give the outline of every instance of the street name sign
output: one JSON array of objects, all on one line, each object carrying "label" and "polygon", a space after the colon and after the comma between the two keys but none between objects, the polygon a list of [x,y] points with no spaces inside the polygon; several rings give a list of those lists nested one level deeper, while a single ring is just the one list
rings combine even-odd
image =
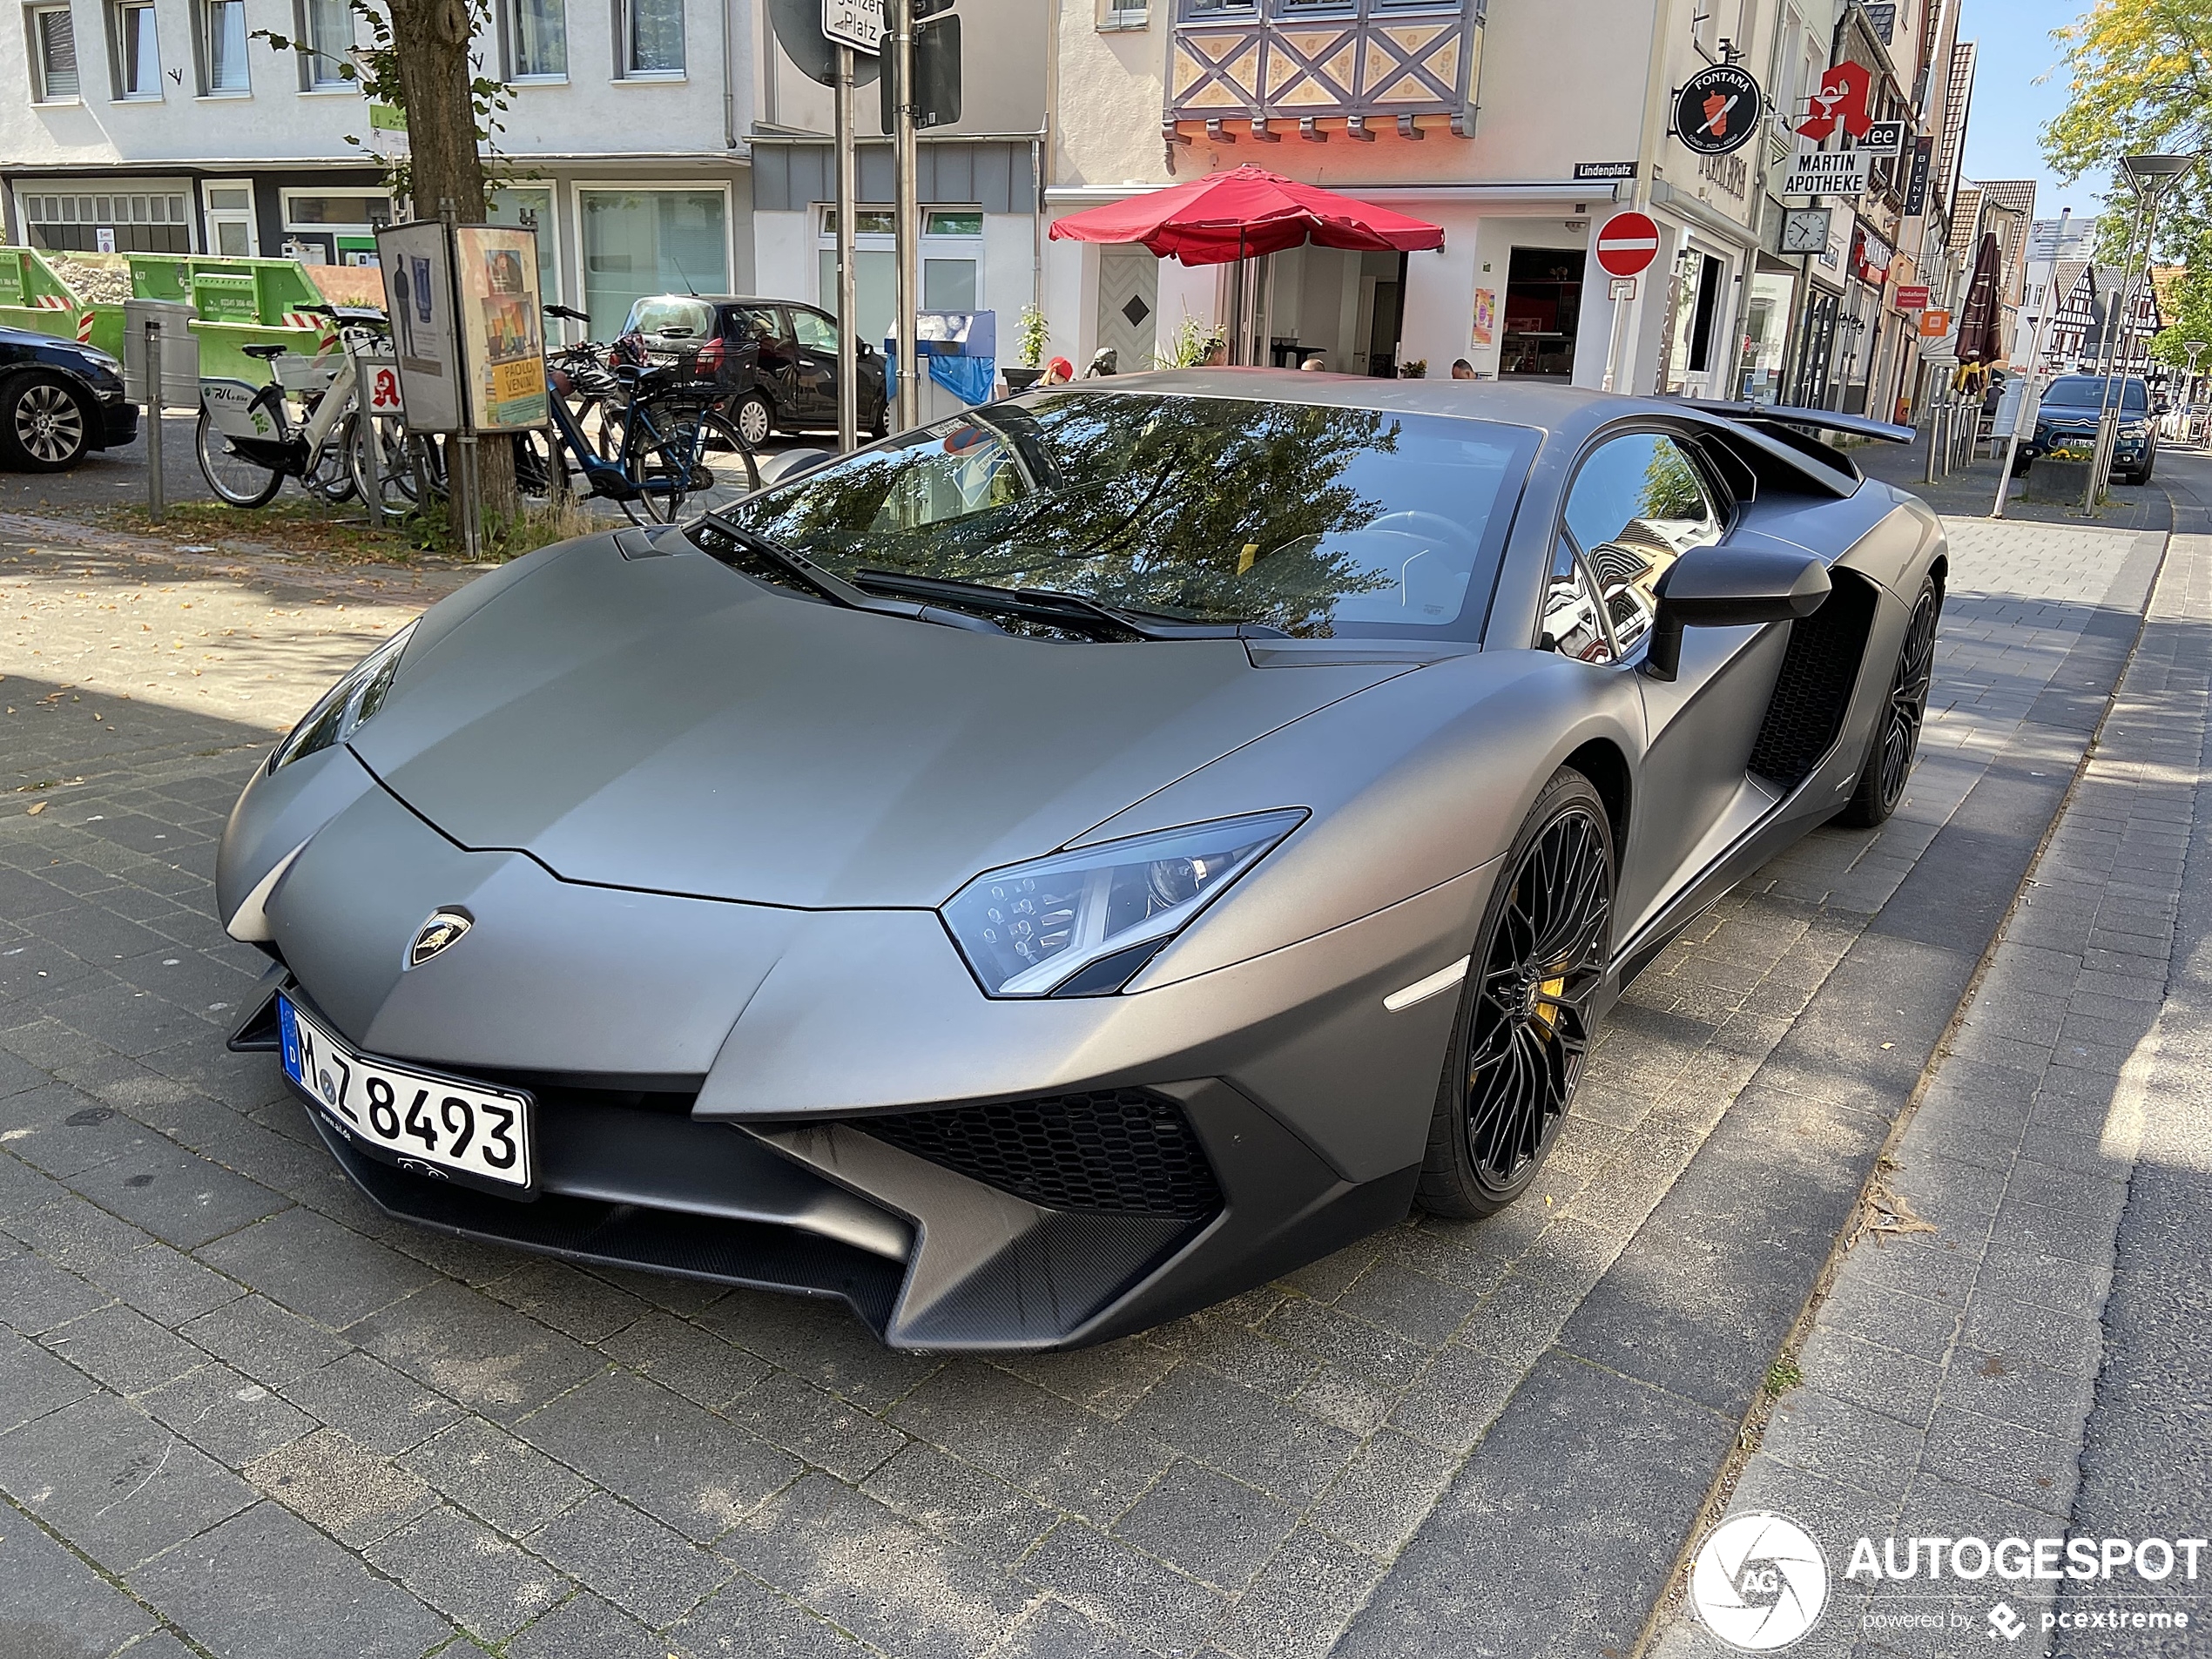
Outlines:
[{"label": "street name sign", "polygon": [[1614,182],[1635,179],[1638,173],[1638,162],[1629,160],[1605,162],[1582,162],[1575,165],[1573,178],[1577,182]]},{"label": "street name sign", "polygon": [[821,27],[823,35],[831,41],[869,56],[880,55],[885,30],[883,0],[821,0]]}]

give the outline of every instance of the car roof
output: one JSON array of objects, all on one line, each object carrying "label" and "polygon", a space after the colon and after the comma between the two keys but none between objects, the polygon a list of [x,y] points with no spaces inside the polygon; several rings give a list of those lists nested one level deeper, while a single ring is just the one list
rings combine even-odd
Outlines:
[{"label": "car roof", "polygon": [[822,309],[813,302],[772,297],[682,293],[671,292],[638,296],[632,306],[653,301],[691,300],[711,306],[790,306],[813,311]]}]

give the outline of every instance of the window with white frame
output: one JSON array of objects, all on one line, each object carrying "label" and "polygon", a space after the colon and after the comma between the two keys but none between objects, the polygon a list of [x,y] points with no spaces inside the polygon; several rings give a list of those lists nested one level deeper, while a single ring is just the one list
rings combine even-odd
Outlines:
[{"label": "window with white frame", "polygon": [[507,0],[503,15],[508,51],[507,78],[512,81],[565,80],[567,74],[564,0]]},{"label": "window with white frame", "polygon": [[111,8],[116,98],[120,99],[154,99],[163,97],[154,6],[146,0],[127,0]]},{"label": "window with white frame", "polygon": [[192,251],[186,194],[174,181],[103,183],[98,192],[21,192],[16,199],[29,246],[57,251],[98,251],[103,239],[113,241],[115,252],[188,253]]},{"label": "window with white frame", "polygon": [[726,191],[642,186],[634,188],[593,186],[576,189],[583,283],[583,307],[591,317],[592,339],[611,338],[636,299],[663,293],[715,293],[725,292],[729,278],[729,203]]},{"label": "window with white frame", "polygon": [[37,102],[68,102],[79,98],[80,87],[72,14],[68,5],[32,7],[25,13],[33,71],[32,98]]},{"label": "window with white frame", "polygon": [[626,79],[681,76],[685,70],[684,0],[620,0],[617,11],[620,36],[618,60],[621,76]]},{"label": "window with white frame", "polygon": [[1098,0],[1097,27],[1102,30],[1141,30],[1149,26],[1150,15],[1148,0]]},{"label": "window with white frame", "polygon": [[247,57],[247,34],[244,0],[202,0],[200,12],[203,95],[246,94],[251,89]]},{"label": "window with white frame", "polygon": [[[974,311],[982,303],[983,213],[980,208],[932,206],[922,212],[921,257],[923,310]],[[889,208],[864,206],[855,210],[855,274],[859,339],[878,341],[889,334],[895,306],[895,222]],[[827,206],[821,211],[818,244],[818,300],[826,311],[837,310],[836,210]]]},{"label": "window with white frame", "polygon": [[302,47],[302,90],[342,88],[354,84],[343,73],[355,44],[354,17],[347,0],[298,0],[300,10],[299,34]]}]

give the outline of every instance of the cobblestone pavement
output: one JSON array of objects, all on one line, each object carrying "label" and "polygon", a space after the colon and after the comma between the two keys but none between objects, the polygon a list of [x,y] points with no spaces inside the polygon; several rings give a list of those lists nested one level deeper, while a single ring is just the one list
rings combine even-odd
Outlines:
[{"label": "cobblestone pavement", "polygon": [[[2067,682],[2134,620],[2159,537],[1970,524],[1959,529],[1927,753],[1901,815],[1879,834],[1822,831],[1722,905],[1639,981],[1601,1044],[1584,1096],[1538,1189],[1511,1214],[1477,1227],[1412,1221],[1234,1303],[1090,1352],[991,1363],[887,1353],[846,1316],[816,1305],[552,1263],[395,1225],[359,1197],[332,1165],[266,1060],[222,1048],[259,962],[209,920],[212,837],[271,734],[408,603],[345,614],[253,580],[0,549],[14,632],[0,633],[0,759],[37,791],[0,795],[0,1653],[266,1656],[500,1652],[521,1659],[726,1655],[1293,1655],[1623,1649],[1658,1589],[1694,1509],[1777,1339],[1757,1321],[1691,1345],[1703,1381],[1643,1379],[1677,1352],[1703,1292],[1652,1264],[1655,1253],[1794,1314],[1809,1286],[1739,1267],[1732,1240],[1765,1250],[1785,1222],[1730,1225],[1714,1188],[1805,1209],[1803,1158],[1748,1163],[1778,1099],[1814,1101],[1919,1065],[1957,999],[1953,957],[1892,925],[1923,878],[1965,896],[1939,919],[1951,934],[1996,926],[1972,868],[2001,867],[1976,815],[2027,748],[2066,775],[2063,738],[2102,688]],[[1603,1375],[1635,1396],[1621,1413],[1561,1415],[1577,1379]],[[185,579],[233,633],[177,642]],[[1906,1008],[1925,973],[1939,1008]],[[168,671],[201,654],[196,691]],[[135,623],[146,643],[100,658]],[[1859,1177],[1824,1177],[1848,1203]]]},{"label": "cobblestone pavement", "polygon": [[[2154,1637],[2047,1634],[2041,1620],[2060,1600],[2109,1606],[2095,1589],[2047,1581],[1884,1584],[1843,1575],[1851,1543],[1859,1537],[2063,1535],[2075,1513],[2084,1435],[2101,1366],[2145,1339],[2137,1318],[2102,1324],[2123,1211],[2148,1122],[2167,1124],[2173,1099],[2202,1094],[2202,1017],[2180,1054],[2161,1052],[2173,1010],[2167,991],[2194,941],[2175,933],[2192,837],[2209,828],[2198,813],[2212,665],[2212,536],[2175,538],[2141,640],[2099,740],[1891,1159],[1899,1231],[1869,1232],[1844,1257],[1801,1352],[1804,1383],[1783,1394],[1761,1446],[1737,1479],[1729,1512],[1770,1511],[1798,1521],[1827,1547],[1834,1584],[1831,1608],[1800,1654],[1986,1652],[2013,1615],[2027,1624],[2005,1652],[2180,1651]],[[2101,1472],[2128,1499],[2076,1533],[2174,1536],[2201,1531],[2204,1512],[2170,1500],[2161,1467],[2203,1454],[2202,1372],[2189,1381],[2157,1360],[2202,1357],[2202,1331],[2150,1332],[2161,1399],[2106,1400],[2106,1410],[2153,1413],[2155,1426]],[[1700,1626],[1678,1620],[1656,1649],[1670,1659],[1729,1652]],[[2148,1271],[2202,1275],[2203,1239],[2171,1237]],[[2177,1577],[2164,1594],[2130,1596],[2129,1608],[2204,1612],[2204,1602]],[[2168,1147],[2167,1159],[2202,1173],[2202,1139]],[[2201,1276],[2182,1302],[2201,1315]],[[2123,1593],[2160,1589],[2123,1578]]]}]

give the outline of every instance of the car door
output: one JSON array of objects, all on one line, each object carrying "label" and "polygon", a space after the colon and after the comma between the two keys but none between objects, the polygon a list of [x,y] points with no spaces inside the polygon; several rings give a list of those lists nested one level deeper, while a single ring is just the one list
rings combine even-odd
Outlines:
[{"label": "car door", "polygon": [[794,417],[799,396],[797,348],[781,307],[760,305],[733,307],[735,341],[750,356],[753,380],[774,403],[779,417],[787,421]]},{"label": "car door", "polygon": [[[1717,851],[1715,839],[1730,840],[1735,821],[1763,803],[1746,771],[1786,648],[1787,627],[1770,624],[1686,630],[1678,675],[1670,682],[1637,674],[1648,738],[1618,883],[1622,937]],[[1642,660],[1655,611],[1656,583],[1682,554],[1725,539],[1731,506],[1700,455],[1676,433],[1654,428],[1611,434],[1584,458],[1568,492],[1563,538],[1589,573],[1608,632],[1613,659],[1629,668]]]},{"label": "car door", "polygon": [[811,423],[834,424],[838,415],[838,378],[839,335],[836,323],[825,314],[801,306],[788,307],[796,347],[795,365],[800,418]]}]

